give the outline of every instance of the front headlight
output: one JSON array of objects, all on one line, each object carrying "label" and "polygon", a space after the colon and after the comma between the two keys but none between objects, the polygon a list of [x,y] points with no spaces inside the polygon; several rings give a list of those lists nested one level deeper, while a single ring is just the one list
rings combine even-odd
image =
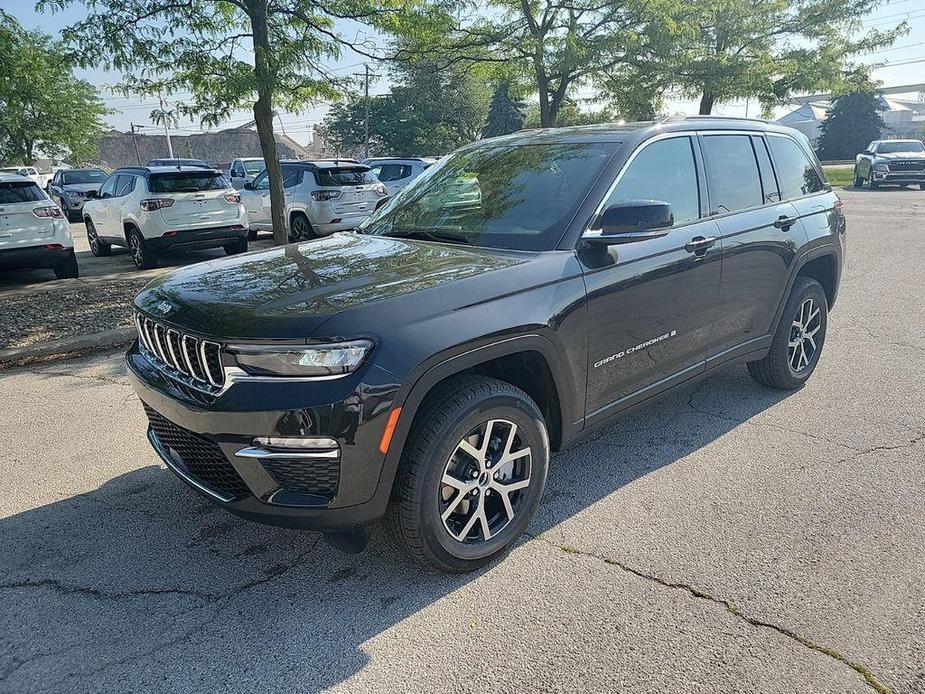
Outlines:
[{"label": "front headlight", "polygon": [[884,172],[889,170],[888,164],[886,163],[875,163],[872,168],[876,171]]},{"label": "front headlight", "polygon": [[372,340],[360,339],[338,343],[321,343],[303,346],[247,345],[231,345],[226,350],[234,356],[238,365],[249,374],[265,376],[290,376],[313,377],[342,375],[355,371],[363,362],[373,345]]}]

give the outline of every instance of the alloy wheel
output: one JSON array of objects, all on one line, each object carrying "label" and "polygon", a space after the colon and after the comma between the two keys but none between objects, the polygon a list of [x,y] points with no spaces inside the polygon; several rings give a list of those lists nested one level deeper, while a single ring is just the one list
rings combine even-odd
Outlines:
[{"label": "alloy wheel", "polygon": [[99,243],[98,236],[93,225],[88,221],[86,226],[88,239],[91,250],[94,255],[98,255],[99,251]]},{"label": "alloy wheel", "polygon": [[439,492],[439,507],[444,528],[457,541],[467,543],[485,542],[494,537],[512,522],[526,496],[526,490],[531,481],[532,456],[530,447],[524,445],[518,433],[517,425],[507,420],[493,419],[479,425],[473,429],[457,444],[444,469]]},{"label": "alloy wheel", "polygon": [[790,337],[788,344],[788,359],[791,369],[798,374],[809,366],[816,354],[818,348],[815,337],[822,324],[821,310],[813,298],[807,298],[802,302],[796,315],[793,320]]},{"label": "alloy wheel", "polygon": [[140,241],[137,234],[133,234],[130,236],[129,243],[130,250],[134,263],[140,267],[143,263],[143,252]]}]

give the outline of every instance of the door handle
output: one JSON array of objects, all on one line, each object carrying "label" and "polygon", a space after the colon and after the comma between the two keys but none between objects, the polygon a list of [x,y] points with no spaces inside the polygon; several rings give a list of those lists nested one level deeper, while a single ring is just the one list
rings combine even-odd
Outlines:
[{"label": "door handle", "polygon": [[796,218],[790,218],[785,215],[781,215],[778,219],[774,221],[773,225],[774,227],[783,231],[788,231],[791,226],[796,222]]},{"label": "door handle", "polygon": [[685,246],[685,250],[698,256],[703,256],[709,248],[713,246],[716,242],[716,237],[712,237],[694,236]]}]

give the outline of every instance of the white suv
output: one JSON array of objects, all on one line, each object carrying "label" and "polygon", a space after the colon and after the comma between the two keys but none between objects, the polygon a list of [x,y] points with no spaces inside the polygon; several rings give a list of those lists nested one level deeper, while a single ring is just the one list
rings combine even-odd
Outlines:
[{"label": "white suv", "polygon": [[369,166],[374,174],[385,185],[390,196],[394,195],[430,166],[435,163],[436,159],[431,157],[417,158],[395,158],[381,157],[365,159],[363,163]]},{"label": "white suv", "polygon": [[[285,217],[291,241],[314,238],[339,231],[354,229],[388,199],[386,189],[371,172],[369,167],[352,160],[320,160],[316,161],[281,161],[285,196]],[[268,173],[264,171],[251,182],[245,185],[241,195],[247,210],[252,240],[258,230],[272,230]]]},{"label": "white suv", "polygon": [[68,224],[61,209],[51,201],[37,183],[29,178],[15,174],[0,173],[0,268],[52,268],[58,278],[77,278],[79,271]]},{"label": "white suv", "polygon": [[160,166],[156,167],[128,167],[115,170],[101,187],[99,193],[84,204],[83,213],[90,249],[96,257],[109,255],[112,245],[128,246],[136,267],[144,269],[156,266],[158,254],[168,252],[223,247],[228,255],[244,252],[248,249],[248,225],[246,213],[240,197],[220,171],[184,166]]}]

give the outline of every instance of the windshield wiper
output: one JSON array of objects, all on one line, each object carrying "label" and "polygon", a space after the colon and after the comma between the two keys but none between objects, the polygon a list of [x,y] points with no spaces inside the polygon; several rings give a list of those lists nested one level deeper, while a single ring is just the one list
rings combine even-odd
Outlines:
[{"label": "windshield wiper", "polygon": [[419,239],[468,245],[473,245],[472,239],[455,234],[427,229],[402,227],[394,228],[388,232],[381,235],[386,237],[399,238]]}]

